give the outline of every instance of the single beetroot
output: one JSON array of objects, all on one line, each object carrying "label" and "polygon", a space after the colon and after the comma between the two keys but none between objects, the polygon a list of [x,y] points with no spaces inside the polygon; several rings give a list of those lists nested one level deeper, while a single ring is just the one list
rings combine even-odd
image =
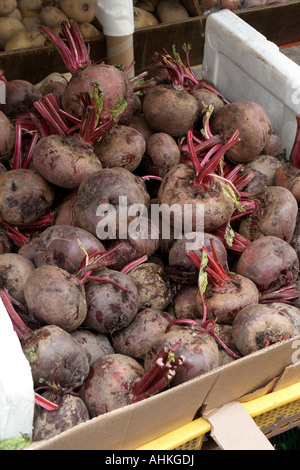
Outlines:
[{"label": "single beetroot", "polygon": [[251,162],[247,163],[243,168],[243,173],[248,174],[252,173],[253,177],[251,181],[244,187],[244,191],[251,193],[256,193],[262,190],[267,186],[275,186],[275,181],[274,179],[275,175],[275,171],[282,165],[279,159],[274,156],[265,154],[257,157]]},{"label": "single beetroot", "polygon": [[[211,240],[212,256],[208,251],[204,245],[201,249],[201,255],[194,252],[188,252],[189,257],[195,264],[199,271],[199,281],[200,285],[196,297],[198,305],[199,316],[206,319],[212,319],[220,323],[231,324],[238,312],[246,306],[259,302],[259,292],[254,282],[247,278],[223,268],[218,258],[213,242]],[[206,277],[203,290],[201,284],[203,282],[201,278],[203,270],[206,270]]]},{"label": "single beetroot", "polygon": [[71,428],[90,419],[89,416],[88,410],[82,399],[78,396],[70,394],[65,394],[61,397],[56,393],[50,390],[47,390],[42,393],[42,397],[58,405],[58,409],[53,412],[50,412],[36,405],[33,423],[33,433],[32,438],[34,442],[46,439],[50,439]]},{"label": "single beetroot", "polygon": [[122,70],[115,66],[102,63],[97,64],[93,64],[89,54],[89,50],[84,41],[78,26],[74,20],[61,22],[61,37],[56,34],[50,27],[44,26],[41,27],[42,32],[58,51],[72,76],[63,92],[61,100],[63,108],[66,112],[81,120],[83,113],[83,109],[80,99],[81,92],[88,93],[93,90],[93,83],[98,83],[104,92],[103,108],[102,109],[103,113],[114,108],[119,99],[126,101],[128,105],[125,117],[123,114],[123,123],[130,119],[133,111],[134,103],[134,96],[133,87],[126,75]]},{"label": "single beetroot", "polygon": [[10,159],[13,153],[15,142],[15,129],[13,124],[11,120],[0,110],[0,130],[1,128],[0,135],[0,162],[4,162]]},{"label": "single beetroot", "polygon": [[233,162],[249,162],[256,158],[261,152],[267,144],[272,132],[270,121],[264,109],[257,103],[249,101],[244,101],[240,102],[235,102],[227,104],[212,116],[211,129],[214,134],[222,134],[228,137],[232,135],[238,129],[240,142],[235,146],[227,151],[226,154]]},{"label": "single beetroot", "polygon": [[46,228],[40,235],[37,244],[34,256],[34,264],[38,267],[46,264],[50,265],[54,265],[63,269],[72,274],[76,274],[85,262],[87,256],[91,256],[96,253],[101,252],[105,253],[105,248],[101,242],[92,234],[81,228],[67,225],[56,225]]},{"label": "single beetroot", "polygon": [[[197,228],[196,224],[197,218],[197,207],[203,207],[204,215],[204,231],[209,232],[222,225],[229,220],[234,211],[234,204],[232,199],[226,195],[223,189],[223,182],[221,182],[211,173],[206,175],[203,167],[197,175],[194,168],[186,164],[179,164],[172,168],[165,176],[160,186],[158,194],[158,201],[162,208],[168,208],[166,213],[163,213],[163,217],[170,217],[170,208],[172,209],[171,218],[171,225],[186,223],[194,232]],[[190,206],[192,209],[188,215],[184,208],[185,204]]]},{"label": "single beetroot", "polygon": [[87,314],[87,306],[84,286],[77,278],[66,271],[54,265],[42,265],[31,272],[26,281],[24,288],[24,294],[26,305],[31,315],[44,324],[52,325],[56,325],[67,331],[72,331],[79,327],[85,319]]},{"label": "single beetroot", "polygon": [[[127,274],[111,269],[101,269],[94,271],[93,276],[89,276],[89,281],[86,286],[87,315],[83,325],[96,331],[101,333],[110,334],[120,329],[125,327],[134,319],[140,304],[140,299],[138,290],[133,280]],[[115,284],[109,284],[104,281],[114,281]],[[103,282],[99,282],[98,278],[102,278]]]},{"label": "single beetroot", "polygon": [[95,144],[94,151],[98,158],[104,168],[121,167],[125,168],[131,172],[135,171],[140,164],[144,155],[146,148],[146,142],[143,135],[138,131],[128,126],[120,125],[115,125],[113,129],[106,133],[100,141],[101,142]]},{"label": "single beetroot", "polygon": [[24,287],[28,277],[35,269],[35,265],[28,259],[22,255],[15,253],[8,252],[10,253],[0,254],[0,279],[1,289],[7,289],[11,297],[16,300],[22,304],[25,304],[24,291]]},{"label": "single beetroot", "polygon": [[86,328],[78,328],[70,333],[71,335],[76,341],[85,351],[87,355],[90,365],[98,359],[103,356],[109,354],[113,354],[114,350],[110,341],[107,335],[90,330]]},{"label": "single beetroot", "polygon": [[176,360],[173,356],[179,344],[176,344],[171,347],[169,345],[160,351],[153,362],[152,366],[146,373],[140,363],[131,357],[125,355],[119,354],[106,355],[94,362],[91,366],[90,373],[80,390],[81,395],[88,408],[91,418],[136,402],[158,393],[166,388],[174,378],[184,362],[184,358],[180,355]]},{"label": "single beetroot", "polygon": [[[111,237],[115,239],[118,237],[121,221],[123,229],[123,237],[126,235],[129,223],[136,215],[132,216],[128,215],[127,208],[135,204],[139,204],[146,207],[149,206],[150,198],[143,180],[124,168],[114,168],[105,168],[86,177],[78,188],[77,194],[73,206],[74,222],[80,227],[88,231],[97,236],[101,241]],[[125,216],[122,216],[122,208],[125,214]],[[113,231],[110,236],[110,229]]]},{"label": "single beetroot", "polygon": [[154,132],[147,140],[146,154],[144,158],[145,166],[147,174],[155,175],[160,177],[164,177],[169,170],[174,166],[180,163],[181,159],[181,153],[178,145],[176,141],[173,137],[168,134],[161,132]]},{"label": "single beetroot", "polygon": [[0,104],[0,108],[3,113],[9,118],[16,118],[28,113],[35,111],[34,102],[42,98],[42,95],[38,89],[30,82],[26,80],[16,79],[6,82],[6,104]]},{"label": "single beetroot", "polygon": [[219,351],[216,340],[207,333],[196,335],[194,329],[183,325],[179,326],[175,325],[158,338],[147,353],[145,357],[144,366],[146,371],[151,367],[161,348],[171,344],[180,344],[175,353],[175,358],[181,355],[186,359],[177,372],[171,383],[172,387],[192,379],[219,366]]},{"label": "single beetroot", "polygon": [[[227,252],[225,247],[221,240],[216,236],[210,233],[199,233],[189,233],[184,235],[179,239],[174,241],[169,251],[168,257],[169,267],[178,266],[182,267],[185,273],[188,273],[189,284],[197,283],[198,279],[198,271],[195,265],[187,255],[189,245],[194,247],[193,251],[200,253],[202,242],[211,254],[211,240],[213,240],[219,261],[223,267],[227,267]],[[198,249],[194,248],[197,243],[197,237],[198,239]]]},{"label": "single beetroot", "polygon": [[182,87],[177,87],[167,84],[159,84],[154,87],[147,90],[146,95],[143,101],[143,112],[146,122],[154,131],[166,133],[174,137],[184,137],[194,124],[198,114],[198,104],[196,99]]},{"label": "single beetroot", "polygon": [[234,321],[232,327],[232,333],[234,344],[243,356],[247,355],[283,340],[290,338],[296,334],[293,323],[289,315],[285,315],[282,309],[278,310],[270,305],[255,304],[246,307],[239,312]]},{"label": "single beetroot", "polygon": [[285,188],[277,186],[267,186],[253,196],[256,203],[256,209],[241,218],[238,230],[241,235],[251,241],[253,241],[263,236],[272,235],[284,240],[290,243],[295,230],[298,211],[298,205],[296,200],[292,193]]},{"label": "single beetroot", "polygon": [[189,319],[190,318],[194,319],[199,317],[198,301],[197,297],[198,287],[197,285],[182,285],[178,291],[173,295],[172,301],[168,307],[168,311],[178,319],[185,318]]},{"label": "single beetroot", "polygon": [[[164,268],[156,263],[143,263],[135,267],[127,272],[130,277],[134,282],[138,289],[140,298],[140,302],[139,309],[151,308],[162,311],[168,307],[172,297],[172,292],[171,285],[166,275]],[[123,273],[125,268],[122,269]]]},{"label": "single beetroot", "polygon": [[17,226],[23,226],[36,221],[42,216],[46,214],[50,211],[54,198],[54,191],[53,186],[48,183],[37,171],[29,169],[17,169],[5,172],[0,175],[0,209],[1,215],[4,221]]},{"label": "single beetroot", "polygon": [[289,243],[277,237],[271,236],[264,236],[249,244],[242,253],[238,261],[236,268],[237,273],[252,280],[256,285],[260,292],[267,291],[275,291],[283,287],[292,285],[296,282],[299,270],[299,260],[296,252]]},{"label": "single beetroot", "polygon": [[61,388],[71,391],[79,387],[85,380],[89,372],[89,365],[87,356],[84,350],[75,341],[70,334],[56,325],[48,325],[31,331],[28,327],[21,319],[19,315],[13,306],[6,290],[1,290],[0,295],[20,341],[21,346],[30,364],[34,384],[35,388],[44,385],[55,385]]},{"label": "single beetroot", "polygon": [[174,317],[169,313],[151,308],[146,308],[139,311],[133,320],[127,327],[115,332],[112,336],[112,341],[113,347],[116,353],[124,354],[134,358],[137,360],[142,361],[145,355],[151,347],[154,342],[162,335],[164,335],[165,330]]},{"label": "single beetroot", "polygon": [[272,132],[269,140],[262,152],[264,155],[277,157],[279,156],[282,149],[282,143],[281,138],[278,131],[276,129],[272,129]]}]

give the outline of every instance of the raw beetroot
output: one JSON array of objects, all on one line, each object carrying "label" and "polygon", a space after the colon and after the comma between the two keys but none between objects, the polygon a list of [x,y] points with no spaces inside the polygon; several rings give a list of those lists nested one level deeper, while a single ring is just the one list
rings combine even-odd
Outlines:
[{"label": "raw beetroot", "polygon": [[4,162],[8,160],[12,156],[14,148],[15,142],[15,129],[13,124],[11,120],[0,110],[0,130],[1,128],[0,135],[0,162]]},{"label": "raw beetroot", "polygon": [[240,142],[234,147],[227,151],[226,155],[234,162],[249,162],[258,156],[267,144],[272,132],[270,121],[264,109],[257,103],[249,101],[228,103],[212,116],[211,128],[213,133],[217,134],[221,133],[226,136],[230,136],[234,131],[238,129]]},{"label": "raw beetroot", "polygon": [[77,278],[66,271],[54,265],[42,265],[31,272],[26,281],[24,288],[24,295],[26,304],[30,313],[38,320],[45,324],[56,325],[67,331],[72,331],[79,327],[85,319],[87,314],[87,306],[84,286]]},{"label": "raw beetroot", "polygon": [[[134,318],[139,308],[140,300],[138,290],[134,282],[127,274],[111,269],[101,269],[94,272],[92,277],[104,279],[100,282],[90,277],[86,289],[87,313],[86,318],[83,325],[101,333],[111,333],[127,326]],[[119,285],[105,283],[105,279],[113,281]]]},{"label": "raw beetroot", "polygon": [[[127,232],[128,224],[134,217],[128,216],[127,207],[136,204],[140,204],[147,207],[149,206],[150,198],[143,180],[124,168],[105,168],[94,173],[88,176],[83,180],[78,189],[73,208],[74,220],[77,225],[102,239],[110,238],[109,229],[107,234],[100,235],[99,224],[101,227],[101,232],[105,232],[105,227],[110,221],[109,216],[112,215],[113,238],[118,237],[119,232],[120,208],[122,207],[126,214],[121,220],[125,227],[125,235]],[[120,197],[124,198],[120,201]],[[116,221],[116,226],[113,225]]]},{"label": "raw beetroot", "polygon": [[241,235],[251,241],[255,240],[264,235],[270,235],[275,236],[284,240],[290,243],[295,230],[298,211],[298,205],[296,200],[292,193],[285,188],[277,186],[269,186],[263,188],[253,196],[257,206],[255,210],[249,214],[241,218],[238,230]]},{"label": "raw beetroot", "polygon": [[72,189],[77,188],[86,176],[94,172],[99,171],[102,167],[94,152],[92,145],[88,145],[75,137],[56,135],[52,135],[40,139],[35,148],[33,156],[33,163],[35,167],[46,180],[61,187]]},{"label": "raw beetroot", "polygon": [[297,280],[299,269],[299,262],[297,254],[290,244],[280,238],[268,235],[254,241],[246,247],[240,257],[236,267],[236,272],[241,275],[247,277],[253,281],[261,292],[268,290],[277,290],[282,287],[291,285]]},{"label": "raw beetroot", "polygon": [[162,311],[168,307],[172,297],[172,291],[170,283],[163,267],[155,263],[151,263],[143,263],[135,267],[128,272],[128,274],[138,288],[140,299],[139,309],[151,308]]},{"label": "raw beetroot", "polygon": [[53,186],[46,181],[37,171],[30,169],[18,169],[5,172],[0,175],[0,209],[1,215],[5,222],[18,226],[23,226],[36,221],[42,216],[50,211],[54,198],[54,191]]},{"label": "raw beetroot", "polygon": [[33,441],[40,441],[45,439],[49,439],[79,424],[87,421],[90,419],[88,410],[82,399],[80,397],[70,394],[65,394],[61,397],[51,390],[43,392],[42,396],[50,401],[59,405],[57,410],[52,413],[36,405],[33,424]]},{"label": "raw beetroot", "polygon": [[192,328],[185,326],[179,326],[175,325],[167,332],[159,337],[146,354],[144,363],[145,371],[151,366],[162,347],[171,344],[179,344],[179,348],[175,351],[175,358],[179,355],[184,356],[185,360],[172,381],[170,386],[174,386],[187,381],[213,369],[219,366],[219,351],[216,340],[207,333],[197,335]]},{"label": "raw beetroot", "polygon": [[81,120],[83,113],[83,109],[80,100],[81,93],[89,92],[93,90],[93,83],[97,82],[103,91],[104,98],[102,111],[105,113],[108,109],[113,109],[117,102],[121,99],[125,99],[128,105],[127,111],[127,115],[123,117],[123,124],[130,120],[134,106],[134,97],[133,88],[125,73],[117,67],[103,63],[93,64],[89,54],[89,50],[86,46],[78,26],[75,21],[71,20],[69,22],[63,21],[61,27],[61,38],[50,28],[42,25],[41,29],[45,36],[49,39],[60,54],[67,68],[72,76],[62,94],[61,100],[64,110],[75,117]]},{"label": "raw beetroot", "polygon": [[24,287],[28,277],[35,270],[35,266],[32,261],[20,254],[14,253],[10,253],[0,254],[0,279],[1,289],[7,289],[12,298],[25,305],[24,291]]},{"label": "raw beetroot", "polygon": [[6,83],[6,103],[0,105],[1,111],[9,118],[16,118],[28,113],[35,111],[34,102],[41,99],[42,95],[38,89],[30,82],[26,80],[17,79],[11,80]]},{"label": "raw beetroot", "polygon": [[289,315],[285,314],[283,309],[278,310],[274,306],[270,305],[255,304],[246,307],[240,311],[233,322],[232,333],[234,343],[240,353],[244,356],[282,340],[290,338],[299,332],[299,328],[296,330],[292,321]]},{"label": "raw beetroot", "polygon": [[149,88],[143,102],[143,111],[146,122],[154,131],[166,133],[174,137],[181,137],[185,135],[195,123],[198,113],[198,104],[195,98],[183,88],[177,87],[167,84],[159,84],[152,88]]},{"label": "raw beetroot", "polygon": [[169,313],[151,308],[146,308],[139,311],[132,322],[127,327],[115,332],[112,336],[112,341],[115,352],[127,355],[141,361],[152,345],[160,336],[164,335],[165,330],[174,317]]},{"label": "raw beetroot", "polygon": [[92,234],[81,228],[67,225],[57,225],[57,224],[44,230],[37,241],[34,257],[34,264],[39,267],[45,264],[54,265],[63,269],[72,274],[76,274],[85,263],[87,257],[100,252],[106,252],[103,244]]},{"label": "raw beetroot", "polygon": [[143,158],[146,148],[146,142],[144,136],[139,131],[128,126],[120,125],[115,125],[111,131],[107,132],[99,142],[95,144],[94,149],[96,155],[104,168],[122,167],[132,172],[137,169]]}]

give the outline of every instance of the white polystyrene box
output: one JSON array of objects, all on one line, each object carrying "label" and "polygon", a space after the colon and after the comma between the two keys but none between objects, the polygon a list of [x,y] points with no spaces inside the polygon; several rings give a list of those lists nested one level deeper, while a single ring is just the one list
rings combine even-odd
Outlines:
[{"label": "white polystyrene box", "polygon": [[286,156],[289,157],[295,137],[297,124],[295,115],[300,114],[300,66],[280,52],[278,46],[268,40],[260,33],[231,11],[227,10],[222,10],[208,16],[206,22],[204,53],[202,72],[203,78],[210,80],[229,101],[254,101],[261,105],[266,111],[273,127],[278,131],[282,140],[282,148],[286,150]]},{"label": "white polystyrene box", "polygon": [[30,438],[32,434],[35,400],[34,387],[30,365],[23,352],[18,338],[13,328],[12,323],[0,298],[0,441],[7,438],[14,437],[21,437],[21,434],[27,434]]}]

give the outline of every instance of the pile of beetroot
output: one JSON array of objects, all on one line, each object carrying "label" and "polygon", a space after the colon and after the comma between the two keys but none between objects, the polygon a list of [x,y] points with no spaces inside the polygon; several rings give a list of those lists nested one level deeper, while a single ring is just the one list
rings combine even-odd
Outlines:
[{"label": "pile of beetroot", "polygon": [[[31,366],[36,394],[33,440],[47,439],[77,424],[173,387],[239,358],[300,333],[300,313],[298,297],[300,246],[297,182],[300,165],[300,118],[292,154],[285,157],[278,134],[272,127],[266,112],[256,102],[244,101],[231,103],[208,82],[197,80],[189,64],[189,47],[185,48],[186,66],[175,49],[172,56],[166,51],[154,55],[152,68],[141,76],[128,79],[128,68],[92,63],[75,22],[62,24],[62,39],[47,27],[42,27],[45,36],[61,54],[71,77],[64,85],[51,83],[52,93],[44,95],[37,86],[23,80],[6,82],[7,96],[6,105],[0,105],[0,226],[1,230],[0,293]],[[204,222],[200,231],[195,221],[198,207],[203,208]],[[157,206],[165,209],[156,221],[152,216]],[[170,233],[167,239],[162,234],[168,216]],[[196,249],[188,249],[188,243],[197,235]],[[5,70],[0,78],[5,81]]]}]

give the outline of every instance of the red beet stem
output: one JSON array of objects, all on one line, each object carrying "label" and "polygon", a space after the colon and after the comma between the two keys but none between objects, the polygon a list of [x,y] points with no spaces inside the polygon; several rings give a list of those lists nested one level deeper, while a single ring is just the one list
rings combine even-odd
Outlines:
[{"label": "red beet stem", "polygon": [[43,397],[36,392],[35,393],[35,403],[48,411],[54,411],[58,409],[58,405]]},{"label": "red beet stem", "polygon": [[74,74],[79,68],[90,65],[92,64],[90,56],[89,47],[86,46],[80,31],[75,21],[71,20],[61,22],[61,37],[56,34],[49,26],[41,26],[41,31],[48,39],[60,54],[66,67],[71,74]]},{"label": "red beet stem", "polygon": [[22,165],[22,169],[28,169],[29,166],[32,160],[32,158],[34,150],[36,144],[39,139],[39,136],[37,132],[34,132],[32,135],[31,141],[24,159]]},{"label": "red beet stem", "polygon": [[1,289],[0,292],[0,296],[2,300],[8,314],[12,322],[13,326],[14,329],[19,339],[22,340],[28,338],[31,332],[27,325],[22,320],[19,315],[14,308],[10,299],[10,296],[7,290],[8,289]]},{"label": "red beet stem", "polygon": [[276,291],[269,290],[267,291],[260,292],[260,297],[259,302],[262,303],[283,302],[281,303],[293,303],[292,301],[298,298],[299,296],[296,286],[297,285],[290,285],[292,286],[287,286],[280,289]]},{"label": "red beet stem", "polygon": [[179,342],[169,348],[165,347],[160,351],[155,361],[150,368],[139,381],[134,383],[132,390],[132,403],[143,400],[143,399],[153,395],[165,389],[174,377],[179,367],[183,364],[185,359],[184,356],[180,356],[175,360],[174,354],[179,346]]},{"label": "red beet stem", "polygon": [[35,101],[34,105],[37,110],[40,114],[54,131],[57,135],[67,135],[69,130],[69,126],[67,122],[63,117],[60,112],[60,105],[58,95],[54,93],[44,96],[42,99]]},{"label": "red beet stem", "polygon": [[146,255],[143,256],[129,263],[120,270],[120,272],[127,274],[129,272],[135,267],[140,265],[148,260],[148,256]]},{"label": "red beet stem", "polygon": [[106,283],[111,284],[125,291],[130,292],[129,289],[126,288],[120,284],[113,280],[96,276],[88,275],[90,276],[85,277],[84,280],[85,282],[89,281],[93,281]]}]

